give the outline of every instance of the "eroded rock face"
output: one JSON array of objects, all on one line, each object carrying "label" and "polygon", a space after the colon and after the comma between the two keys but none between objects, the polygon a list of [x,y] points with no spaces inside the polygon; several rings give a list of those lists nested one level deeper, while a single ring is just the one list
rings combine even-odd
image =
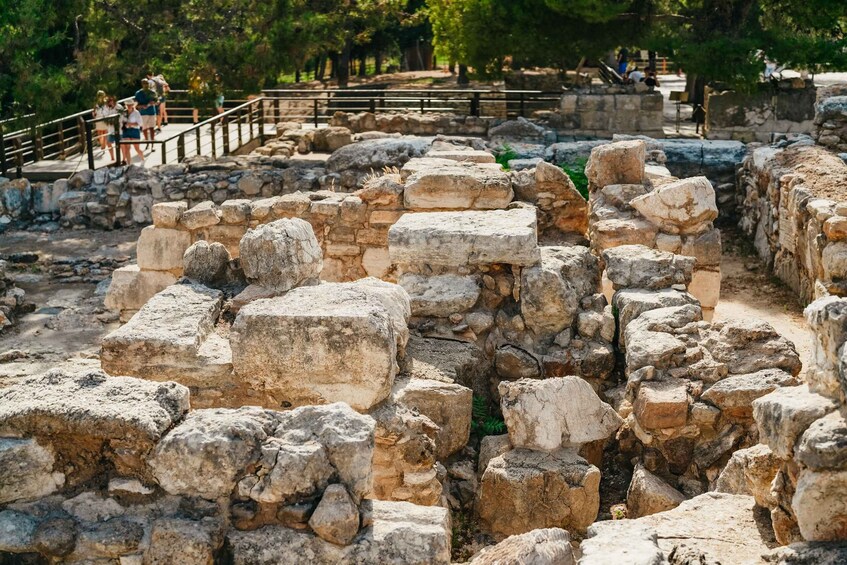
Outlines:
[{"label": "eroded rock face", "polygon": [[55,458],[52,448],[41,446],[35,439],[0,438],[0,504],[21,500],[37,499],[52,493],[64,484],[64,474],[60,472],[53,473]]},{"label": "eroded rock face", "polygon": [[487,163],[459,162],[451,160],[441,161],[436,164],[434,159],[424,159],[436,166],[416,167],[413,159],[405,167],[418,169],[405,179],[404,202],[406,208],[412,210],[453,209],[500,209],[506,207],[511,201],[514,195],[508,174],[496,163]]},{"label": "eroded rock face", "polygon": [[689,234],[703,232],[711,227],[711,222],[718,217],[714,188],[706,177],[701,176],[674,181],[660,186],[652,191],[631,200],[630,205],[645,217],[659,227],[663,233],[676,234]]},{"label": "eroded rock face", "polygon": [[230,258],[229,253],[224,245],[216,242],[211,243],[201,240],[191,245],[185,252],[183,274],[188,278],[210,287],[214,287],[227,283],[226,279]]},{"label": "eroded rock face", "polygon": [[658,544],[656,531],[646,526],[632,526],[629,521],[604,521],[589,527],[586,538],[582,541],[580,548],[582,555],[579,561],[580,565],[605,565],[613,563],[624,563],[632,565],[666,565],[667,561],[664,554]]},{"label": "eroded rock face", "polygon": [[778,457],[787,458],[793,454],[795,443],[814,421],[832,411],[835,407],[832,401],[817,394],[810,392],[807,385],[777,389],[753,402],[753,415],[758,425],[761,441],[769,446]]},{"label": "eroded rock face", "polygon": [[388,397],[397,369],[397,343],[391,314],[372,292],[350,285],[328,283],[323,285],[297,288],[281,297],[254,301],[241,309],[232,327],[230,338],[233,354],[233,367],[236,374],[264,391],[282,406],[343,401],[360,410],[366,410]]},{"label": "eroded rock face", "polygon": [[806,541],[834,541],[847,539],[847,499],[843,496],[847,489],[847,471],[814,471],[808,468],[800,472],[791,505],[795,515],[800,532]]},{"label": "eroded rock face", "polygon": [[532,451],[524,449],[514,449],[491,460],[482,476],[477,506],[481,522],[487,530],[500,537],[524,533],[537,528],[560,527],[581,531],[586,529],[596,518],[599,507],[599,470],[577,455],[574,451],[565,449],[552,452]]},{"label": "eroded rock face", "polygon": [[479,298],[481,292],[479,283],[475,277],[448,274],[429,277],[409,273],[401,276],[398,283],[409,295],[411,302],[412,314],[416,316],[437,317],[445,318],[455,313],[462,313],[473,307]]},{"label": "eroded rock face", "polygon": [[550,451],[556,450],[563,446],[572,447],[609,437],[621,425],[622,419],[609,405],[601,401],[588,382],[578,377],[570,376],[543,380],[525,379],[514,382],[502,382],[499,386],[501,406],[511,442],[514,447]]},{"label": "eroded rock face", "polygon": [[629,518],[637,518],[669,510],[676,507],[685,500],[685,496],[659,477],[649,471],[639,464],[635,469],[627,494],[627,509]]},{"label": "eroded rock face", "polygon": [[263,225],[248,232],[241,240],[239,247],[242,268],[248,281],[282,292],[317,280],[320,275],[323,265],[321,249],[310,224],[297,218],[279,220]]},{"label": "eroded rock face", "polygon": [[716,481],[715,490],[719,492],[753,496],[759,506],[770,508],[776,505],[776,501],[771,492],[771,485],[781,464],[781,460],[775,456],[768,446],[762,444],[758,444],[752,447],[738,450],[734,453]]},{"label": "eroded rock face", "polygon": [[644,174],[646,151],[646,143],[641,140],[631,140],[602,145],[593,148],[586,167],[586,175],[592,186],[601,188],[608,185],[621,184],[641,184],[644,179]]},{"label": "eroded rock face", "polygon": [[559,528],[546,528],[533,530],[525,534],[510,536],[496,545],[487,547],[473,556],[469,563],[476,565],[516,565],[520,564],[535,565],[576,565],[576,560],[570,542],[570,536],[568,532]]}]

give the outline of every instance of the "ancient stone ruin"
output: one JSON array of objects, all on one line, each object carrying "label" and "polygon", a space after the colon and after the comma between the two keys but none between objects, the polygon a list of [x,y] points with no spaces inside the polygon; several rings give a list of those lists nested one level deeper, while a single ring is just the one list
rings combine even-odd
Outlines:
[{"label": "ancient stone ruin", "polygon": [[[320,175],[311,167],[263,167],[246,172],[250,159],[184,165],[187,176],[205,174],[221,184],[215,197],[167,167],[145,174],[143,183],[157,183],[162,197],[77,207],[83,213],[120,222],[132,210],[151,216],[137,242],[137,264],[115,269],[105,302],[126,322],[103,338],[98,368],[59,368],[0,389],[0,563],[350,563],[447,564],[461,559],[476,563],[836,563],[847,554],[843,545],[819,545],[847,539],[847,425],[845,421],[847,306],[840,267],[840,203],[818,199],[821,183],[797,159],[822,149],[790,145],[756,148],[740,168],[739,183],[747,195],[731,207],[773,269],[812,304],[805,310],[815,349],[805,368],[795,345],[764,320],[716,317],[721,281],[721,234],[715,226],[728,189],[724,166],[715,166],[703,144],[680,179],[666,165],[684,152],[678,144],[634,138],[553,147],[551,160],[528,157],[507,172],[477,138],[446,136],[428,140],[380,135],[357,142],[350,131],[408,127],[400,123],[366,126],[364,117],[338,115],[336,126],[308,133],[291,125],[258,152],[264,160],[311,151],[334,151]],[[588,153],[586,194],[553,162],[570,150]],[[527,121],[490,127],[488,136],[523,136],[524,149],[545,139],[544,129]],[[118,187],[143,179],[132,171],[76,180]]]}]

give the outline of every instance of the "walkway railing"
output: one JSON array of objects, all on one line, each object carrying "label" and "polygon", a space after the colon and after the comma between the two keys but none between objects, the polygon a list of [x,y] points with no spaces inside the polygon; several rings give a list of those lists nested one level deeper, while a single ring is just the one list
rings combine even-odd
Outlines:
[{"label": "walkway railing", "polygon": [[[317,91],[306,89],[269,89],[247,100],[237,98],[225,101],[225,111],[174,135],[152,141],[140,140],[142,144],[152,144],[161,154],[161,163],[176,162],[195,155],[219,156],[232,153],[257,140],[263,143],[267,132],[265,125],[286,121],[300,121],[318,127],[329,122],[336,111],[384,113],[389,112],[451,113],[470,116],[511,118],[557,107],[561,93],[526,90],[425,89],[378,89],[358,88]],[[84,159],[86,152],[89,168],[95,167],[96,123],[110,119],[117,126],[117,117],[91,120],[91,110],[86,110],[69,116],[39,124],[31,114],[15,121],[0,122],[0,176],[15,170],[20,177],[22,168],[39,161],[62,160],[73,158]],[[170,123],[191,123],[193,111],[186,91],[172,90],[166,104]],[[115,126],[116,139],[120,139],[120,128]],[[121,161],[119,149],[114,163]]]}]

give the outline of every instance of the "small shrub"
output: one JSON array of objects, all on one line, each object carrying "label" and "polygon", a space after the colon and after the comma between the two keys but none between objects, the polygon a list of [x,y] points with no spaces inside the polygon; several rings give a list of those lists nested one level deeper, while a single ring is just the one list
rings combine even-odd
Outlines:
[{"label": "small shrub", "polygon": [[562,168],[574,184],[576,188],[586,201],[589,199],[588,184],[588,180],[584,170],[588,159],[582,158],[571,164],[566,164],[562,165]]},{"label": "small shrub", "polygon": [[506,433],[506,427],[503,420],[490,412],[488,401],[484,397],[474,396],[472,406],[472,416],[471,431],[482,437],[489,435],[498,435]]},{"label": "small shrub", "polygon": [[504,144],[501,151],[495,156],[496,162],[501,165],[502,168],[507,171],[511,169],[509,168],[508,162],[519,157],[517,153],[508,145]]}]

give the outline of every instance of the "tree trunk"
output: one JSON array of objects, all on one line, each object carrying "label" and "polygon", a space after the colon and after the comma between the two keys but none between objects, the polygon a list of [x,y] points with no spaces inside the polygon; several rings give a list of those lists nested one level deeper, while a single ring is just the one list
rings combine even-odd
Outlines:
[{"label": "tree trunk", "polygon": [[338,52],[334,52],[329,55],[329,57],[331,64],[331,69],[328,77],[331,81],[334,78],[338,78],[339,74],[340,58]]},{"label": "tree trunk", "polygon": [[358,77],[366,77],[366,51],[359,55],[359,60]]},{"label": "tree trunk", "polygon": [[467,65],[459,64],[459,70],[457,80],[457,84],[462,85],[468,85],[470,81],[466,71],[468,70]]},{"label": "tree trunk", "polygon": [[382,74],[382,55],[381,51],[376,51],[375,56],[375,75],[379,75]]},{"label": "tree trunk", "polygon": [[336,79],[337,77],[339,87],[346,87],[349,81],[351,52],[351,41],[347,40],[345,46],[340,55],[338,62],[338,68],[336,74]]},{"label": "tree trunk", "polygon": [[301,72],[299,68],[298,67],[295,71],[295,83],[300,83],[301,81]]},{"label": "tree trunk", "polygon": [[326,71],[327,57],[325,54],[321,55],[316,63],[316,72],[315,76],[316,80],[320,80],[320,81],[324,80],[325,75]]}]

